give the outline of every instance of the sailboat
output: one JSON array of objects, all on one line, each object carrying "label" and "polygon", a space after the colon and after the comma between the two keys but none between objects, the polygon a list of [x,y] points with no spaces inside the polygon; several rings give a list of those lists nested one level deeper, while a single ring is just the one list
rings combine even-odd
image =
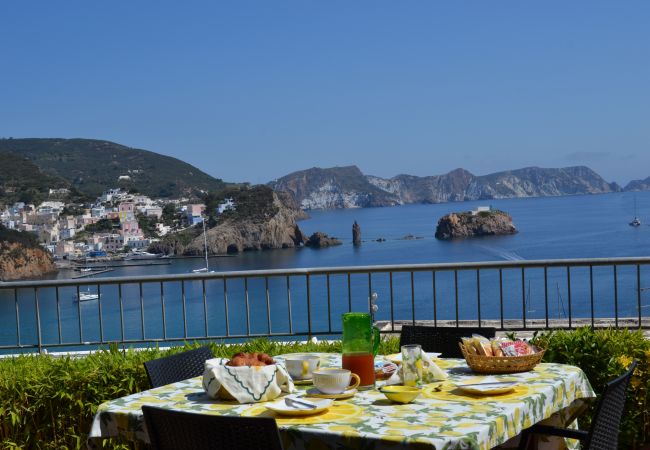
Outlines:
[{"label": "sailboat", "polygon": [[203,226],[204,246],[205,267],[197,269],[192,270],[193,273],[212,273],[215,271],[210,271],[209,269],[208,256],[207,237],[205,224],[205,220],[204,218],[202,222]]},{"label": "sailboat", "polygon": [[636,197],[634,197],[634,218],[629,224],[630,226],[637,227],[641,225],[641,221],[640,220],[637,216],[636,205]]}]

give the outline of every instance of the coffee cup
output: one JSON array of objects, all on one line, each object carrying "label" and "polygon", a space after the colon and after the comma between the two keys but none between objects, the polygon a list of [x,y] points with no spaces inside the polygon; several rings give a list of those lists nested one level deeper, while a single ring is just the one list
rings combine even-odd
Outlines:
[{"label": "coffee cup", "polygon": [[312,373],[320,367],[320,357],[316,355],[296,355],[285,358],[284,362],[287,370],[293,379],[300,380],[312,379]]},{"label": "coffee cup", "polygon": [[[346,369],[331,369],[320,369],[313,372],[313,384],[319,391],[325,394],[340,394],[349,389],[353,389],[359,386],[360,382],[359,376]],[[352,386],[350,383],[351,379],[355,380]]]}]

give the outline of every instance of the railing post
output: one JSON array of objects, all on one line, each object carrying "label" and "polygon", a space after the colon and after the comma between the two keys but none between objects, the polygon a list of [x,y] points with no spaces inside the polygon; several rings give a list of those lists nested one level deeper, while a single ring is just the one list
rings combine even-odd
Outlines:
[{"label": "railing post", "polygon": [[41,327],[40,308],[38,294],[38,288],[34,288],[35,307],[36,319],[37,336],[38,344],[38,352],[42,354],[43,348],[43,344],[42,340]]}]

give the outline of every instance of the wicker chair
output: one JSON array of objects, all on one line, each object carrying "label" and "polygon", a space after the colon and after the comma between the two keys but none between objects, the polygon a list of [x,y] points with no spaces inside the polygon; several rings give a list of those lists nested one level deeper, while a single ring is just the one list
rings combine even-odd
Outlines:
[{"label": "wicker chair", "polygon": [[473,334],[479,334],[488,338],[493,338],[496,332],[495,328],[478,328],[464,327],[460,328],[452,327],[437,327],[410,325],[403,325],[401,330],[400,339],[400,345],[420,344],[423,350],[429,352],[440,352],[442,357],[451,358],[464,358],[458,345],[462,337],[467,337]]},{"label": "wicker chair", "polygon": [[246,417],[209,415],[177,411],[145,405],[142,408],[152,450],[197,450],[220,449],[243,450],[282,450],[281,443],[276,422],[273,418],[256,418]]},{"label": "wicker chair", "polygon": [[205,346],[197,349],[180,353],[170,356],[145,362],[144,364],[148,377],[153,388],[180,381],[190,378],[202,375],[204,370],[205,361],[214,357],[209,347]]},{"label": "wicker chair", "polygon": [[595,410],[589,431],[569,429],[543,425],[535,425],[523,431],[519,446],[520,450],[527,449],[529,438],[533,434],[551,435],[580,440],[584,450],[616,450],[618,446],[619,425],[623,414],[627,390],[631,376],[637,364],[636,359],[627,372],[607,384]]}]

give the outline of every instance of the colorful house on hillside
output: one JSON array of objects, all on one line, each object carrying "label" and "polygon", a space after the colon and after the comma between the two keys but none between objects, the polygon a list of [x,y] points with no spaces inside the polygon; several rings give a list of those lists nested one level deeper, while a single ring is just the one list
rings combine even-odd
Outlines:
[{"label": "colorful house on hillside", "polygon": [[192,225],[200,224],[203,220],[202,215],[207,207],[203,204],[191,204],[187,205],[186,214],[186,220],[189,226],[194,226]]}]

